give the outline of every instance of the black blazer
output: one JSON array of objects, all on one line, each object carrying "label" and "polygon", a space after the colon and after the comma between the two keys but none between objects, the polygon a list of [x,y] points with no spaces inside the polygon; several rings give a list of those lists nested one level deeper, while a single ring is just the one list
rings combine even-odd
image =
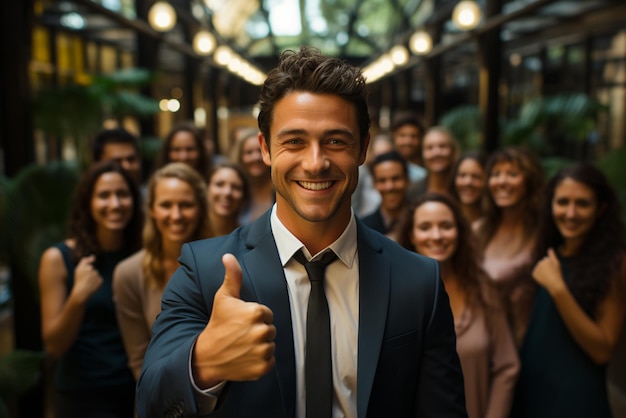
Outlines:
[{"label": "black blazer", "polygon": [[377,210],[361,218],[362,222],[367,226],[382,234],[386,234],[388,231],[383,218],[380,207]]},{"label": "black blazer", "polygon": [[[287,285],[271,229],[269,212],[252,224],[238,229],[228,236],[199,241],[183,246],[180,260],[181,266],[171,278],[162,299],[162,310],[153,327],[153,337],[147,350],[137,388],[137,409],[139,418],[148,418],[208,415],[203,397],[194,391],[189,377],[190,353],[195,340],[208,321],[215,292],[222,284],[224,273],[221,257],[226,252],[233,253],[241,263],[243,275],[241,299],[267,305],[274,312],[274,323],[277,329],[275,358],[276,364],[272,371],[256,381],[228,382],[211,417],[247,417],[296,418],[296,373],[292,327]],[[456,351],[453,321],[447,295],[439,278],[438,264],[434,261],[408,251],[381,235],[364,226],[357,220],[360,292],[360,299],[357,386],[358,417],[466,417],[462,372]]]}]

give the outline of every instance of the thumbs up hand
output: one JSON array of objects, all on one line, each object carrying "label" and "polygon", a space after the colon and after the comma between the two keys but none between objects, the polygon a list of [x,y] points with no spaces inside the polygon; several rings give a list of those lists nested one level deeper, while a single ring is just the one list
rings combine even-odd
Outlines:
[{"label": "thumbs up hand", "polygon": [[245,302],[240,299],[240,291],[242,284],[242,270],[236,258],[231,254],[226,254],[221,258],[225,268],[225,274],[223,283],[214,296],[214,303],[208,324],[198,337],[192,353],[192,366],[195,383],[202,389],[210,388],[225,380],[235,381],[256,380],[269,372],[274,365],[274,358],[276,329],[273,324],[273,312],[266,306],[252,302]]}]

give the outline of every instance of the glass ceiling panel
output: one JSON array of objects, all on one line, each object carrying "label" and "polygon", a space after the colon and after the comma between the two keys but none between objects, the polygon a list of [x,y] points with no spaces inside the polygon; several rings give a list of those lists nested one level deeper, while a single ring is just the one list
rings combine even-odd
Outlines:
[{"label": "glass ceiling panel", "polygon": [[432,8],[423,8],[424,3],[432,4],[433,0],[203,0],[212,14],[213,26],[223,38],[252,57],[274,56],[277,51],[296,48],[303,44],[314,45],[329,55],[345,55],[365,57],[373,56],[389,47],[399,33],[407,30],[418,14],[423,16],[426,9],[430,12]]}]

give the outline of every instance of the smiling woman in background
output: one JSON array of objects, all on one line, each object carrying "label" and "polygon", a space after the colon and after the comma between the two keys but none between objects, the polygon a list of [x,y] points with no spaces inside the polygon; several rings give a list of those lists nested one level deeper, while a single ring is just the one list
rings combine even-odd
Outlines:
[{"label": "smiling woman in background", "polygon": [[422,150],[422,158],[424,166],[427,171],[427,175],[423,182],[416,187],[409,190],[409,196],[411,200],[423,193],[428,192],[434,192],[444,194],[448,193],[450,178],[453,165],[457,158],[458,154],[458,143],[451,131],[442,126],[434,126],[427,131],[423,139]]},{"label": "smiling woman in background", "polygon": [[162,148],[157,158],[156,167],[160,168],[171,162],[180,162],[185,163],[192,167],[201,175],[202,179],[206,181],[208,174],[211,170],[212,161],[210,159],[204,141],[203,133],[191,122],[181,122],[174,126],[163,141]]},{"label": "smiling woman in background", "polygon": [[249,187],[248,180],[242,168],[238,164],[227,162],[218,164],[209,177],[209,183],[207,189],[207,193],[209,213],[210,237],[225,235],[231,232],[239,226],[239,217],[241,212],[249,198]]},{"label": "smiling woman in background", "polygon": [[523,148],[515,147],[507,147],[496,151],[489,157],[487,168],[487,183],[488,189],[484,217],[475,223],[479,249],[483,258],[482,266],[489,276],[496,284],[502,298],[516,342],[519,344],[528,320],[531,306],[534,287],[530,273],[532,266],[532,251],[536,243],[536,227],[539,217],[540,206],[543,198],[543,171],[535,155]]},{"label": "smiling woman in background", "polygon": [[248,178],[250,185],[250,198],[245,206],[240,218],[241,225],[249,224],[272,207],[276,199],[274,185],[272,181],[270,167],[263,162],[259,140],[259,131],[255,128],[246,128],[239,132],[232,150],[232,161],[237,163],[242,167]]},{"label": "smiling woman in background", "polygon": [[39,272],[39,286],[41,303],[42,337],[46,352],[58,359],[54,380],[54,414],[60,418],[116,418],[132,418],[134,403],[134,380],[127,366],[127,360],[116,320],[111,288],[113,271],[118,262],[137,250],[140,244],[141,212],[139,194],[135,180],[113,160],[94,164],[82,177],[77,187],[69,219],[68,239],[49,248],[42,254]]},{"label": "smiling woman in background", "polygon": [[470,224],[472,224],[483,216],[483,200],[485,192],[486,180],[486,157],[482,153],[474,151],[470,151],[461,155],[453,167],[451,177],[449,192],[459,203],[463,214]]},{"label": "smiling woman in background", "polygon": [[170,163],[155,172],[149,181],[147,192],[147,218],[143,232],[144,248],[119,264],[114,273],[113,282],[113,297],[115,302],[117,317],[128,358],[128,364],[136,380],[141,370],[144,354],[151,337],[152,325],[161,308],[161,296],[170,277],[179,266],[178,259],[182,245],[187,242],[209,236],[206,193],[206,185],[198,173],[188,165],[183,163]]},{"label": "smiling woman in background", "polygon": [[469,418],[505,418],[509,416],[515,382],[519,371],[519,361],[513,339],[497,294],[490,280],[480,266],[474,248],[472,231],[454,200],[446,195],[428,193],[417,198],[413,212],[410,238],[416,252],[439,261],[441,278],[448,294],[454,319],[458,353],[464,377],[466,403]]},{"label": "smiling woman in background", "polygon": [[617,197],[603,174],[595,167],[584,163],[571,166],[560,171],[550,181],[541,220],[537,246],[534,252],[536,262],[532,275],[539,287],[528,330],[520,353],[523,366],[515,396],[514,417],[518,418],[571,417],[611,418],[606,387],[606,364],[610,361],[622,328],[626,312],[624,284],[626,277],[626,234]]}]

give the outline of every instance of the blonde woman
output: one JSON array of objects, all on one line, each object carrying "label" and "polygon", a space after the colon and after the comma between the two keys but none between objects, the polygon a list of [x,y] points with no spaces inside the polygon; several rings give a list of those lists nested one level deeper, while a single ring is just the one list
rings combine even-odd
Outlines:
[{"label": "blonde woman", "polygon": [[427,174],[423,181],[412,186],[409,191],[409,198],[412,200],[423,193],[432,192],[444,194],[448,193],[448,187],[452,173],[453,166],[458,156],[458,143],[451,131],[442,126],[434,126],[427,131],[423,139],[422,146],[422,158],[424,167],[426,168]]},{"label": "blonde woman", "polygon": [[224,162],[217,165],[209,176],[207,191],[207,195],[209,211],[210,235],[212,237],[226,235],[235,229],[240,226],[239,219],[241,213],[249,198],[250,193],[249,190],[248,178],[242,168],[237,164],[229,162]]},{"label": "blonde woman", "polygon": [[242,167],[248,178],[250,185],[250,197],[240,216],[240,223],[243,225],[249,224],[270,209],[276,200],[274,187],[271,176],[270,167],[263,162],[258,136],[258,129],[252,128],[241,130],[238,135],[234,144],[231,159]]},{"label": "blonde woman", "polygon": [[147,193],[147,218],[143,232],[143,249],[121,262],[115,270],[113,278],[113,294],[117,317],[128,359],[128,364],[135,378],[139,377],[145,351],[150,340],[152,324],[160,310],[161,296],[170,277],[177,268],[181,248],[184,243],[204,238],[209,235],[206,186],[199,173],[187,164],[178,162],[168,164],[154,173],[149,182]]}]

